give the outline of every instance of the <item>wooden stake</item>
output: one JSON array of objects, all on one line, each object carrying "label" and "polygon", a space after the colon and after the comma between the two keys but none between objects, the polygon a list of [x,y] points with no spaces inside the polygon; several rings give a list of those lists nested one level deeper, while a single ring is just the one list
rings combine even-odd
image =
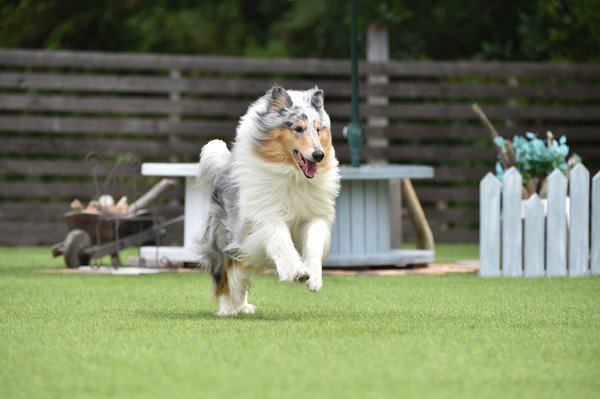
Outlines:
[{"label": "wooden stake", "polygon": [[406,208],[414,228],[416,237],[416,245],[418,249],[434,250],[434,240],[433,235],[415,191],[410,179],[401,179],[402,191],[403,197],[406,204]]},{"label": "wooden stake", "polygon": [[[487,116],[482,109],[477,103],[472,103],[471,107],[489,133],[493,142],[497,137],[501,137]],[[500,157],[500,161],[505,169],[507,169],[512,165],[507,154],[506,145],[502,148],[495,145]]]}]

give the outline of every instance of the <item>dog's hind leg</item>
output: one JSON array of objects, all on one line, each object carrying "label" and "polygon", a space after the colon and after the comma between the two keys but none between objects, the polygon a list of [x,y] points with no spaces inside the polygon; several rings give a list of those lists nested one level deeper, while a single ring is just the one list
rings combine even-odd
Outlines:
[{"label": "dog's hind leg", "polygon": [[216,279],[213,286],[213,291],[215,295],[219,300],[219,310],[217,313],[218,316],[232,316],[241,313],[254,313],[255,307],[248,303],[248,293],[250,286],[250,282],[253,275],[252,270],[241,263],[237,261],[229,260],[226,267],[223,271],[223,277],[218,283]]},{"label": "dog's hind leg", "polygon": [[244,313],[251,314],[255,312],[255,308],[254,305],[248,303],[248,296],[252,278],[255,272],[250,268],[246,266],[241,262],[237,261],[238,262],[233,262],[230,275],[230,290],[237,306],[236,309],[239,313]]}]

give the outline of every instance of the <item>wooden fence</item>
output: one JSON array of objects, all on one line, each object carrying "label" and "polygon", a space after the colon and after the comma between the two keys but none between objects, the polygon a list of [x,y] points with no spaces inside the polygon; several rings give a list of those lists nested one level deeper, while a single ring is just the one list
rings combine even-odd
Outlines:
[{"label": "wooden fence", "polygon": [[[317,84],[326,92],[326,107],[332,118],[334,141],[340,160],[347,161],[350,153],[341,132],[350,115],[349,64],[347,60],[320,59],[254,58],[0,49],[0,244],[47,244],[61,239],[66,234],[61,216],[74,196],[87,201],[93,194],[89,169],[83,164],[83,157],[90,151],[112,154],[135,152],[145,161],[195,161],[204,142],[217,137],[229,140],[233,137],[237,120],[251,101],[277,81],[287,88],[307,89]],[[527,130],[568,134],[569,142],[593,171],[600,166],[600,65],[531,63],[386,61],[361,63],[362,114],[367,138],[383,138],[384,144],[369,140],[364,152],[365,161],[376,160],[403,163],[421,163],[435,166],[436,179],[418,184],[416,188],[438,241],[476,241],[478,236],[478,181],[494,165],[495,153],[488,137],[469,107],[472,101],[478,101],[501,131],[510,134]],[[170,200],[169,212],[178,213],[178,205]],[[176,200],[183,194],[176,190],[170,196]],[[386,123],[369,123],[378,118]]]},{"label": "wooden fence", "polygon": [[522,178],[517,169],[511,168],[505,175],[502,183],[490,172],[480,182],[480,276],[582,276],[592,274],[600,274],[600,172],[592,179],[591,212],[590,218],[590,173],[582,164],[578,164],[570,171],[568,180],[563,171],[556,169],[548,177],[547,199],[541,199],[536,193],[527,200],[522,199]]}]

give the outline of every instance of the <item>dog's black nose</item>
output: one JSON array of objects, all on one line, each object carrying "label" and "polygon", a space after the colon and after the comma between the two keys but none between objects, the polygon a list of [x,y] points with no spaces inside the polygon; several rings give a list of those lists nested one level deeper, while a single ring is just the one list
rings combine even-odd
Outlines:
[{"label": "dog's black nose", "polygon": [[319,162],[324,159],[324,152],[321,150],[317,150],[313,152],[312,156],[314,160],[314,161]]}]

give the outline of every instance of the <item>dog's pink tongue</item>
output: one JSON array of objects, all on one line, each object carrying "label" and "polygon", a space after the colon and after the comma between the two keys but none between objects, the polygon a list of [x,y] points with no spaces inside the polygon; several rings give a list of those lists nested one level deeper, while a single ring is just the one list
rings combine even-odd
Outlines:
[{"label": "dog's pink tongue", "polygon": [[318,168],[318,164],[315,162],[308,160],[306,160],[306,174],[311,177],[313,177],[315,174]]}]

